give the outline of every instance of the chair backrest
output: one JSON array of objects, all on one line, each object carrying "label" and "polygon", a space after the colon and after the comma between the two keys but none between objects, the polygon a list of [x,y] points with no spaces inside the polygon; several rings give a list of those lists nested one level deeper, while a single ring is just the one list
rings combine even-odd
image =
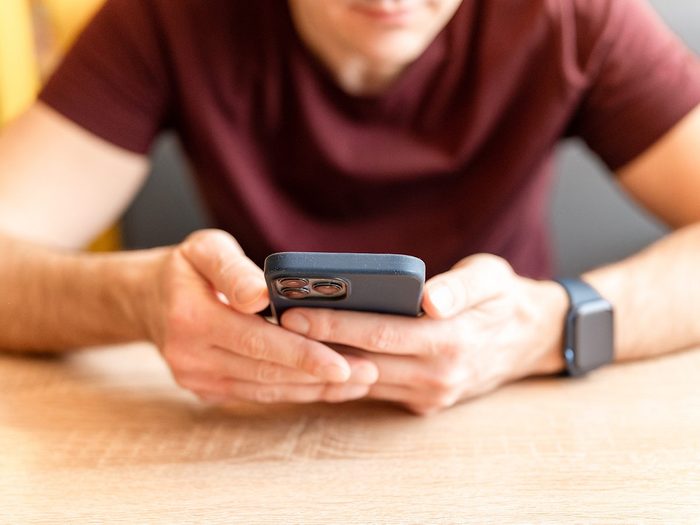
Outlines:
[{"label": "chair backrest", "polygon": [[[70,45],[76,35],[105,0],[0,0],[0,127],[24,111],[34,100],[43,79],[47,76],[62,54]],[[97,251],[117,249],[122,243],[119,228],[111,228],[94,241],[90,248]]]},{"label": "chair backrest", "polygon": [[39,84],[39,77],[34,44],[29,4],[27,0],[1,0],[0,5],[0,125],[10,120],[16,116],[32,102]]},{"label": "chair backrest", "polygon": [[38,0],[44,9],[53,31],[54,37],[58,48],[65,51],[70,45],[75,37],[104,2],[104,0]]},{"label": "chair backrest", "polygon": [[[580,143],[567,143],[559,158],[559,170],[562,174],[558,182],[552,208],[553,231],[556,243],[559,271],[561,275],[576,275],[588,269],[629,256],[666,233],[666,228],[619,191],[615,191],[613,179]],[[700,56],[700,2],[677,0],[649,0],[651,4],[690,48]]]},{"label": "chair backrest", "polygon": [[[101,4],[104,0],[0,0],[0,125],[7,122],[19,114],[31,104],[35,97],[43,77],[50,72],[46,65],[51,66],[56,60],[39,60],[47,54],[57,55],[65,50],[78,32]],[[42,42],[47,49],[39,49],[36,42]]]}]

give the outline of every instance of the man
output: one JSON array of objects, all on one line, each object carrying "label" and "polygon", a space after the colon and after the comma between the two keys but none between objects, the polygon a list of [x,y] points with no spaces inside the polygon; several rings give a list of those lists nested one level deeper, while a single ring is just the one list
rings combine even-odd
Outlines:
[{"label": "man", "polygon": [[[578,134],[616,173],[621,187],[676,231],[630,259],[586,273],[577,285],[615,308],[615,360],[643,358],[700,344],[700,325],[694,313],[700,303],[700,224],[700,66],[643,4],[634,0],[557,1],[535,0],[306,0],[216,1],[114,0],[98,15],[32,109],[3,132],[0,142],[0,289],[0,347],[19,350],[56,349],[143,339],[156,343],[179,384],[208,401],[341,401],[365,397],[394,401],[418,413],[430,413],[527,375],[575,371],[577,342],[564,355],[565,315],[571,307],[565,288],[551,280],[545,209],[552,151],[559,137]],[[269,304],[259,264],[267,253],[281,250],[403,252],[424,258],[430,275],[423,300],[424,316],[416,319],[348,312],[290,310],[276,326],[255,315]],[[146,176],[146,152],[158,131],[175,128],[195,169],[199,186],[220,230],[198,231],[176,247],[98,256],[75,252],[123,210]]]}]

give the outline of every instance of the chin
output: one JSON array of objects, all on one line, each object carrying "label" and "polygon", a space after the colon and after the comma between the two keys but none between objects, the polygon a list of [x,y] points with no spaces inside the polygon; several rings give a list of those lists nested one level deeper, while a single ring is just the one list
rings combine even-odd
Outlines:
[{"label": "chin", "polygon": [[426,43],[414,35],[387,35],[379,37],[365,39],[357,43],[355,47],[358,52],[373,62],[386,63],[405,63],[413,61],[423,52],[426,47]]}]

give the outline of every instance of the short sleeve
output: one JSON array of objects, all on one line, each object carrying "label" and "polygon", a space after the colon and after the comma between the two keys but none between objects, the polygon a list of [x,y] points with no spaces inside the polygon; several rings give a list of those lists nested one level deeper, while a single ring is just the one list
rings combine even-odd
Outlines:
[{"label": "short sleeve", "polygon": [[163,50],[163,39],[159,37],[159,25],[157,15],[151,0],[109,0],[89,24],[40,93],[40,100],[94,134],[125,149],[140,153],[148,151],[155,137],[164,125],[169,104],[167,70]]},{"label": "short sleeve", "polygon": [[588,86],[570,127],[569,134],[580,136],[603,160],[613,171],[622,167],[650,147],[680,120],[700,103],[700,66],[698,60],[666,26],[647,4],[640,0],[579,0],[577,4],[577,26],[579,47],[586,55],[580,59],[588,79]]}]

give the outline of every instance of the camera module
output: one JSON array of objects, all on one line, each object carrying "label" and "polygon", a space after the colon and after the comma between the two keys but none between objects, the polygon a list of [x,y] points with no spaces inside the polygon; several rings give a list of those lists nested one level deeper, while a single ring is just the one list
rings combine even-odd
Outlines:
[{"label": "camera module", "polygon": [[327,297],[334,297],[345,293],[345,289],[344,285],[337,281],[318,281],[313,284],[313,289],[314,291]]},{"label": "camera module", "polygon": [[307,296],[310,292],[309,288],[303,287],[286,287],[281,289],[280,293],[284,296],[289,299],[301,299]]}]

